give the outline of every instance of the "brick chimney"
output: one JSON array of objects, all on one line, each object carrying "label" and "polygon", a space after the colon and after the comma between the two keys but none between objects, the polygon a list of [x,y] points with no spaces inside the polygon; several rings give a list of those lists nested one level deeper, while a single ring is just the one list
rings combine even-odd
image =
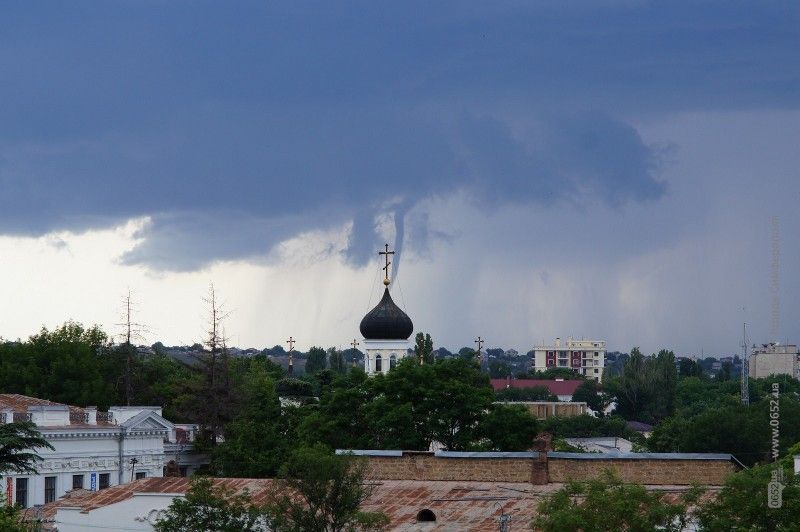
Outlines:
[{"label": "brick chimney", "polygon": [[533,444],[533,451],[537,452],[538,456],[532,461],[531,478],[531,483],[535,485],[543,485],[549,483],[548,453],[552,450],[552,435],[548,433],[542,433],[535,438]]}]

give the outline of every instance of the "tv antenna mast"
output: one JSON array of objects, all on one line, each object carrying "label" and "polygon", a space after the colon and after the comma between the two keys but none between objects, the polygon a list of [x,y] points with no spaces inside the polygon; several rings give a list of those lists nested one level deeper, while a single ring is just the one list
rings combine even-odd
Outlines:
[{"label": "tv antenna mast", "polygon": [[740,386],[741,401],[742,405],[747,406],[749,405],[749,366],[748,345],[746,333],[746,322],[743,325],[743,337],[741,346],[742,348],[741,375],[741,388]]}]

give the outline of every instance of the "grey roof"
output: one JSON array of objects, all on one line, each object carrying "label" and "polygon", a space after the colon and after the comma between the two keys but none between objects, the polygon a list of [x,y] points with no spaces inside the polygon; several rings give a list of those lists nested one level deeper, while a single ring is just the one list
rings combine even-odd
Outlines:
[{"label": "grey roof", "polygon": [[436,451],[434,454],[435,457],[446,458],[475,458],[479,459],[484,458],[534,458],[538,457],[539,453],[530,451],[520,452],[469,452],[447,451]]}]

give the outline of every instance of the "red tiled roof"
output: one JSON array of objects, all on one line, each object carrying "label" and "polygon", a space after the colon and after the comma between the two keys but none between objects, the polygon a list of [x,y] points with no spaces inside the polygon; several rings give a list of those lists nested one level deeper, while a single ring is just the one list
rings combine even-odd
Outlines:
[{"label": "red tiled roof", "polygon": [[580,384],[584,381],[580,380],[557,380],[535,379],[504,379],[491,379],[491,384],[495,391],[497,391],[508,388],[521,388],[544,387],[548,388],[553,395],[572,395]]}]

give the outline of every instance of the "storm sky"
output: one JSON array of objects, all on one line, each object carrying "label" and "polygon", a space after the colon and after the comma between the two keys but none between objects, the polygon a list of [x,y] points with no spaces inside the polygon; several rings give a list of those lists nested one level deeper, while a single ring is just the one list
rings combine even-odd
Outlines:
[{"label": "storm sky", "polygon": [[[313,344],[345,346],[358,334],[358,321],[380,296],[378,249],[386,241],[398,250],[393,294],[414,320],[415,330],[431,332],[436,344],[457,349],[481,334],[492,345],[527,350],[558,335],[607,339],[611,350],[672,348],[680,354],[721,354],[737,352],[743,321],[749,324],[751,342],[800,341],[797,207],[800,196],[800,8],[796,2],[283,2],[27,2],[4,7],[0,22],[0,296],[0,336],[12,339],[73,319],[117,332],[122,295],[131,289],[151,342],[193,343],[202,339],[205,291],[212,281],[232,314],[225,328],[234,345],[272,346],[293,335],[304,349]],[[779,290],[774,293],[773,242],[779,236]]]}]

